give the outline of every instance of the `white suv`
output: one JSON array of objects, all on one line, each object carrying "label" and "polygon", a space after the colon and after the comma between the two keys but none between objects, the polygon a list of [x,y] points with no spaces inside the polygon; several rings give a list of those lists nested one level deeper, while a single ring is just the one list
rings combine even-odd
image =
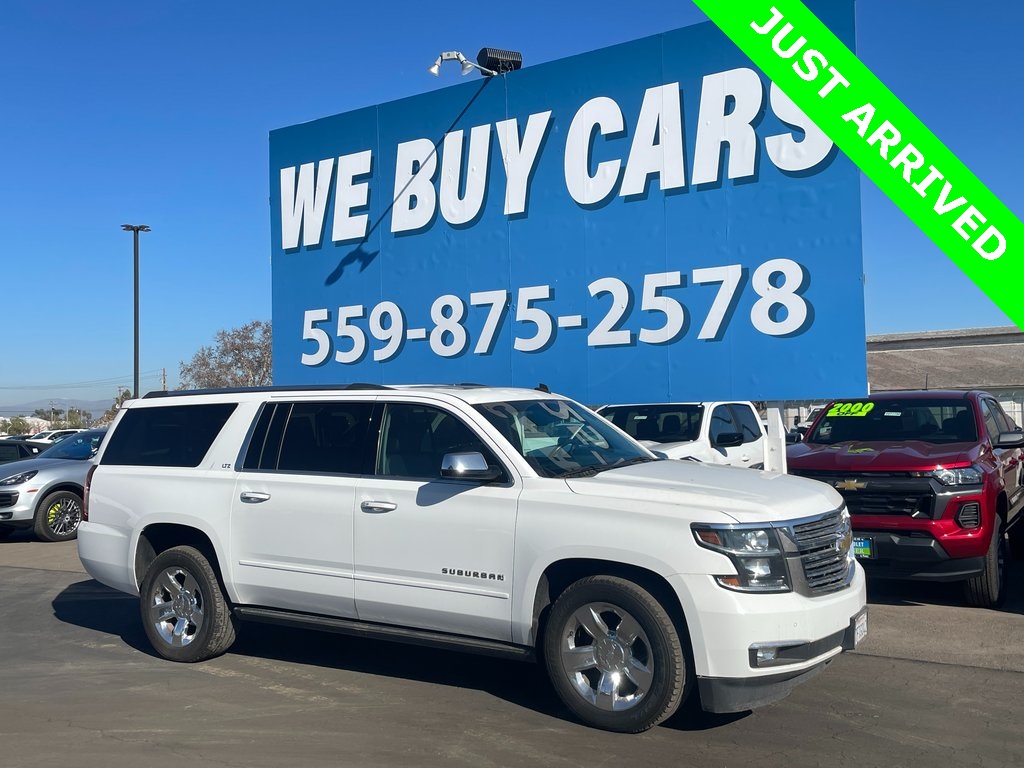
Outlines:
[{"label": "white suv", "polygon": [[646,446],[671,459],[692,459],[705,463],[764,469],[767,445],[760,418],[750,401],[730,401],[726,402],[699,402],[657,403],[602,406],[597,412]]},{"label": "white suv", "polygon": [[708,711],[739,711],[776,700],[861,639],[867,629],[863,572],[851,556],[849,518],[839,494],[827,485],[794,477],[656,459],[648,450],[591,411],[561,396],[531,390],[460,386],[353,387],[175,393],[129,401],[119,413],[91,474],[78,542],[81,561],[96,580],[140,597],[142,622],[153,647],[165,658],[192,663],[220,654],[232,644],[238,620],[267,621],[545,662],[554,688],[570,710],[587,724],[618,731],[639,732],[667,718],[693,692]]}]

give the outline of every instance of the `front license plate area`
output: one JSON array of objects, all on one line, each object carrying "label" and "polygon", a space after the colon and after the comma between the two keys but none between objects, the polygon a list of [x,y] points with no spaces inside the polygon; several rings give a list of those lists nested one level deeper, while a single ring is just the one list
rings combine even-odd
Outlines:
[{"label": "front license plate area", "polygon": [[858,647],[867,636],[868,626],[868,615],[866,610],[854,618],[854,648]]},{"label": "front license plate area", "polygon": [[853,552],[856,557],[862,559],[869,559],[874,558],[875,554],[873,541],[870,537],[862,536],[855,536],[853,540]]}]

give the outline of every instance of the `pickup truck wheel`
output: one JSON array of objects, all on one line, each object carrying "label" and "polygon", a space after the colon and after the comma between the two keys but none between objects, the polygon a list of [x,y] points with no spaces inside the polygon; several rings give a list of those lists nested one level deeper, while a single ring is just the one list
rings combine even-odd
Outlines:
[{"label": "pickup truck wheel", "polygon": [[234,619],[215,572],[207,559],[193,547],[179,546],[164,551],[154,559],[140,587],[140,609],[145,632],[157,653],[166,659],[182,662],[197,662],[219,655],[228,649],[235,640]]},{"label": "pickup truck wheel", "polygon": [[634,733],[649,729],[674,713],[680,704],[688,687],[690,664],[674,623],[658,600],[638,585],[625,579],[608,576],[593,576],[576,581],[559,596],[551,610],[544,639],[544,660],[553,686],[565,705],[586,724],[612,731]]},{"label": "pickup truck wheel", "polygon": [[56,491],[46,496],[36,510],[34,521],[34,534],[41,540],[49,542],[67,541],[76,538],[82,514],[82,498],[72,491]]},{"label": "pickup truck wheel", "polygon": [[1002,525],[1000,523],[993,535],[984,559],[984,570],[980,575],[970,578],[965,584],[965,593],[968,604],[976,607],[995,608],[1001,604],[1005,596],[1007,545]]}]

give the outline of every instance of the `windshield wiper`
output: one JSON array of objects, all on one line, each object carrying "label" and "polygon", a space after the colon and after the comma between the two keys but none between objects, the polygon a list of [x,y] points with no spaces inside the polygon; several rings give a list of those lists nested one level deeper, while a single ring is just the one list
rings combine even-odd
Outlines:
[{"label": "windshield wiper", "polygon": [[591,477],[597,474],[600,468],[593,466],[587,466],[568,471],[558,476],[561,479],[585,477]]},{"label": "windshield wiper", "polygon": [[617,469],[641,463],[645,463],[656,460],[646,457],[637,457],[630,459],[618,462],[614,464],[606,465],[581,467],[575,470],[571,470],[559,476],[561,478],[591,477],[608,470]]}]

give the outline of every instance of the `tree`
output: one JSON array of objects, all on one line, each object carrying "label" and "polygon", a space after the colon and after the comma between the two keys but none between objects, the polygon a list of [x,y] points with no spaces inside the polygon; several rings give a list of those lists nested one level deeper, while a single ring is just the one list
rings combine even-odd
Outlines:
[{"label": "tree", "polygon": [[272,380],[271,361],[271,325],[269,321],[252,321],[238,328],[216,333],[216,346],[201,348],[189,362],[180,363],[180,389],[262,386],[269,385]]},{"label": "tree", "polygon": [[[123,403],[131,397],[131,390],[127,387],[118,387],[118,394],[114,399],[111,407],[100,417],[96,420],[95,425],[99,426],[112,423]],[[91,416],[87,412],[85,416]]]},{"label": "tree", "polygon": [[62,421],[64,417],[64,410],[56,407],[52,407],[50,408],[38,408],[32,413],[32,417],[40,419],[49,422],[57,423]]},{"label": "tree", "polygon": [[9,420],[7,427],[8,433],[12,435],[19,435],[31,433],[31,426],[27,420],[20,416],[15,416]]},{"label": "tree", "polygon": [[92,413],[78,409],[69,407],[66,419],[64,423],[64,428],[84,428],[90,425],[92,418]]}]

